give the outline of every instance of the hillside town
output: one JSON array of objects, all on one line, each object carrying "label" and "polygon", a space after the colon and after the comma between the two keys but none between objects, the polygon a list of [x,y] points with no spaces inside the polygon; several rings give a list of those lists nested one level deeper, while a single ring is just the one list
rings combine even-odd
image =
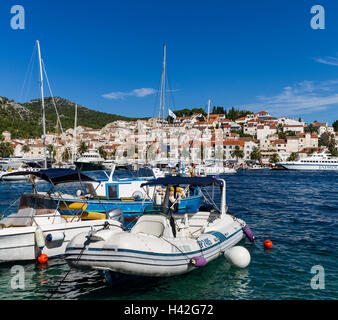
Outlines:
[{"label": "hillside town", "polygon": [[[82,126],[71,128],[61,134],[51,133],[46,134],[47,155],[59,162],[72,160],[86,151],[99,152],[102,157],[116,161],[150,159],[149,155],[150,149],[154,152],[151,160],[172,159],[178,159],[189,162],[199,162],[209,159],[220,159],[225,161],[243,163],[247,161],[257,161],[265,165],[287,160],[293,157],[303,158],[312,153],[324,151],[333,153],[338,151],[338,133],[328,123],[314,122],[310,124],[306,123],[300,119],[297,120],[285,117],[275,118],[265,111],[248,114],[233,121],[226,118],[224,114],[211,114],[207,116],[196,113],[189,116],[171,118],[165,119],[157,117],[129,122],[120,120],[108,124],[100,129],[94,129]],[[10,132],[4,130],[2,134],[4,142],[8,142],[12,147],[12,157],[43,157],[44,153],[43,138],[33,139],[12,139]]]}]

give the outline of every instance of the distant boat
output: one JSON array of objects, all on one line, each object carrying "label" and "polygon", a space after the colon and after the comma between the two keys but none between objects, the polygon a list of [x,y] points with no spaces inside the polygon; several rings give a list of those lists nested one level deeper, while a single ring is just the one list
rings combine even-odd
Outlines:
[{"label": "distant boat", "polygon": [[[12,158],[5,158],[0,161],[0,181],[24,181],[28,180],[28,175],[25,174],[26,171],[39,171],[44,165],[44,159]],[[11,173],[16,173],[15,175],[11,175]],[[19,174],[21,171],[23,174]]]},{"label": "distant boat", "polygon": [[289,170],[331,170],[338,171],[338,157],[329,156],[323,152],[321,153],[315,153],[305,158],[292,161],[279,162],[276,164],[282,166],[285,168]]},{"label": "distant boat", "polygon": [[271,170],[271,168],[269,167],[264,167],[260,165],[256,164],[255,164],[250,167],[247,168],[250,170]]},{"label": "distant boat", "polygon": [[83,153],[81,157],[77,159],[74,163],[77,168],[82,171],[104,170],[106,169],[104,165],[105,159],[100,156],[99,153],[94,151],[89,151],[91,152],[87,152]]},{"label": "distant boat", "polygon": [[210,164],[208,165],[199,165],[195,167],[194,173],[197,175],[205,176],[216,175],[229,174],[233,174],[237,173],[236,169],[222,166],[219,166]]}]

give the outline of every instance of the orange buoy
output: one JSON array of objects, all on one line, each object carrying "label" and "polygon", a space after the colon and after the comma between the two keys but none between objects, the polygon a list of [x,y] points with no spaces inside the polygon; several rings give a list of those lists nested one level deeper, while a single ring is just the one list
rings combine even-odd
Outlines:
[{"label": "orange buoy", "polygon": [[268,240],[265,240],[264,243],[264,247],[268,249],[269,249],[273,246],[272,241]]},{"label": "orange buoy", "polygon": [[39,263],[40,263],[42,264],[47,262],[48,260],[48,256],[45,254],[41,254],[38,258]]}]

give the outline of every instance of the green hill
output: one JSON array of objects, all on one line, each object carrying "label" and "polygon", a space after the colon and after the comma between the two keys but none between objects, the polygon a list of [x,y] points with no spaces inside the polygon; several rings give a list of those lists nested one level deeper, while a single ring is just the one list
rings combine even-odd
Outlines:
[{"label": "green hill", "polygon": [[[40,137],[42,134],[42,120],[41,99],[35,99],[23,104],[17,103],[4,97],[0,97],[0,133],[6,130],[12,133],[12,138],[19,138]],[[118,120],[131,121],[137,120],[137,118],[131,118],[97,111],[78,105],[77,120],[77,125],[84,126],[96,129],[104,127],[108,123]],[[74,127],[75,109],[75,103],[68,100],[57,97],[54,99],[60,118],[63,130],[66,130]],[[56,112],[51,98],[45,98],[46,132],[56,132],[57,118]]]}]

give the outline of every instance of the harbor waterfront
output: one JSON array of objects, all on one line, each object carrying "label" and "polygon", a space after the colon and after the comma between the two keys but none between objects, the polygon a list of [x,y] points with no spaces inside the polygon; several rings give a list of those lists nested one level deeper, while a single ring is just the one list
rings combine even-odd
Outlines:
[{"label": "harbor waterfront", "polygon": [[[131,278],[117,278],[112,288],[108,286],[105,280],[95,271],[81,271],[70,268],[63,258],[50,259],[47,264],[30,263],[0,264],[0,299],[25,299],[29,300],[46,299],[52,295],[52,299],[89,299],[166,300],[215,299],[219,300],[234,299],[337,299],[338,277],[336,271],[338,259],[336,251],[338,243],[337,225],[338,205],[338,172],[334,171],[239,170],[237,174],[222,176],[227,182],[227,202],[230,212],[247,222],[257,238],[253,245],[246,239],[240,244],[248,249],[251,255],[251,263],[247,268],[241,269],[229,266],[225,258],[221,257],[204,267],[185,275],[154,279]],[[0,208],[1,212],[7,208],[13,200],[5,184],[0,182]],[[12,182],[11,186],[15,196],[31,191],[30,183]],[[24,271],[24,288],[15,287],[16,269],[12,266],[22,266]],[[264,249],[263,243],[267,238],[273,242],[272,249]],[[323,282],[318,286],[318,269],[323,271]],[[39,182],[39,187],[43,188],[45,182]],[[90,172],[91,176],[96,177],[97,172]],[[69,188],[76,188],[71,183]],[[220,200],[220,194],[216,199]]]}]

